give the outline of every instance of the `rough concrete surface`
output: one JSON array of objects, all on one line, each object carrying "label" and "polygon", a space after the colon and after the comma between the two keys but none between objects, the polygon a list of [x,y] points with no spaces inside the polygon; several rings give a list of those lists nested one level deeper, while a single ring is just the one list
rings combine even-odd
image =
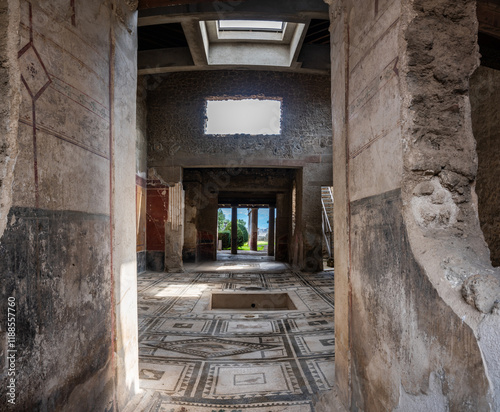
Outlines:
[{"label": "rough concrete surface", "polygon": [[462,285],[462,294],[466,302],[473,306],[482,313],[491,313],[497,303],[500,302],[500,278],[489,274],[487,275],[474,275],[467,278]]}]

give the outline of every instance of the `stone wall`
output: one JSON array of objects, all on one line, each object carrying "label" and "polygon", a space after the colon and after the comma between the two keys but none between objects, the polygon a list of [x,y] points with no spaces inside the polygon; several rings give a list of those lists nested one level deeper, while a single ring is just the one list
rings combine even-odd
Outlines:
[{"label": "stone wall", "polygon": [[[236,200],[246,195],[250,197],[258,197],[263,193],[271,199],[270,203],[275,204],[277,198],[290,198],[292,179],[298,173],[296,169],[258,168],[236,168],[232,169],[218,168],[184,169],[184,187],[186,191],[185,203],[186,207],[186,226],[183,256],[185,261],[216,260],[217,238],[217,213],[220,200],[219,194],[233,196]],[[284,206],[280,206],[278,213],[279,219],[285,219],[282,225],[277,225],[277,238],[281,238],[280,248],[281,252],[275,259],[282,261],[288,261],[290,233],[290,222],[288,209]],[[289,204],[281,202],[285,205]]]},{"label": "stone wall", "polygon": [[[300,165],[307,163],[331,163],[331,133],[329,83],[329,78],[325,76],[303,75],[273,72],[240,71],[193,72],[189,73],[173,73],[148,79],[156,86],[148,94],[148,167],[159,167],[168,162],[169,166],[177,165],[186,167],[203,166],[219,166],[233,167],[242,165],[267,166]],[[205,120],[205,106],[207,97],[279,97],[283,99],[282,108],[283,115],[281,136],[251,136],[246,135],[226,136],[208,136],[204,134]]]},{"label": "stone wall", "polygon": [[[332,63],[332,107],[334,138],[335,254],[335,290],[336,378],[339,399],[351,410],[382,411],[410,411],[423,408],[430,410],[496,410],[491,396],[498,387],[498,363],[494,359],[499,346],[493,344],[498,317],[492,314],[482,315],[462,299],[461,286],[474,274],[493,274],[474,210],[473,189],[476,165],[468,99],[468,79],[477,64],[475,1],[377,1],[366,7],[365,1],[331,1]],[[334,394],[321,400],[322,407]]]},{"label": "stone wall", "polygon": [[480,66],[471,78],[471,93],[472,125],[474,134],[477,144],[476,148],[478,156],[478,167],[477,180],[475,189],[478,197],[478,210],[481,227],[490,250],[490,256],[493,266],[500,267],[500,138],[500,71]]},{"label": "stone wall", "polygon": [[[321,186],[331,185],[332,158],[331,154],[332,136],[330,114],[329,77],[321,76],[274,72],[242,71],[194,72],[190,73],[175,73],[148,77],[148,166],[155,169],[162,176],[171,166],[194,167],[290,167],[304,170],[304,179],[298,193],[307,193],[300,208],[299,224],[293,239],[290,232],[280,230],[278,258],[285,257],[302,269],[314,271],[322,269],[321,243]],[[254,136],[244,135],[222,136],[209,136],[204,134],[205,124],[206,98],[282,98],[282,119],[280,135]],[[215,257],[215,244],[212,240],[214,224],[207,223],[210,227],[205,228],[200,236],[208,236],[203,247],[206,257]],[[196,208],[188,196],[186,231],[194,233],[191,222],[197,220],[199,229],[202,219],[193,215],[194,208],[210,217],[209,211]],[[193,237],[188,232],[185,238],[187,244],[184,253],[185,258],[192,259],[195,247]]]},{"label": "stone wall", "polygon": [[[78,0],[64,3],[41,0],[30,2],[8,1],[10,33],[9,48],[14,44],[22,82],[10,82],[10,104],[19,106],[18,131],[15,143],[8,132],[5,147],[11,159],[18,147],[14,170],[1,185],[12,192],[12,203],[1,194],[9,218],[1,217],[3,223],[0,241],[0,281],[3,296],[16,298],[16,404],[12,410],[107,410],[122,407],[137,389],[137,329],[135,308],[136,292],[135,284],[134,183],[133,159],[135,138],[135,108],[136,64],[134,56],[136,15],[121,1],[106,2]],[[12,122],[15,109],[1,106],[2,126],[15,130]],[[13,80],[17,74],[10,59],[2,68],[11,70]],[[0,385],[7,388],[7,376],[3,367]],[[2,305],[0,324],[6,325],[5,310]],[[1,2],[0,19],[5,17],[5,2]],[[16,2],[20,8],[20,17],[16,17]]]},{"label": "stone wall", "polygon": [[[476,1],[470,0],[461,2],[420,0],[412,4],[405,4],[408,12],[403,15],[402,93],[404,100],[402,111],[405,165],[402,185],[403,213],[413,256],[440,297],[436,301],[442,300],[453,313],[453,321],[457,326],[453,335],[446,332],[448,322],[442,322],[431,330],[442,348],[422,357],[428,360],[428,368],[410,375],[408,381],[424,382],[430,371],[438,376],[443,369],[447,375],[437,382],[450,409],[481,410],[499,410],[500,376],[498,357],[499,344],[490,344],[497,338],[500,319],[492,311],[493,304],[483,307],[477,302],[489,294],[492,301],[500,297],[500,275],[491,266],[488,249],[480,227],[477,212],[477,197],[474,191],[477,168],[476,143],[472,132],[471,111],[469,96],[469,80],[478,65]],[[416,391],[406,384],[401,403],[406,403]],[[466,345],[457,353],[454,340],[461,336]],[[455,383],[450,392],[448,384],[459,377],[464,386]],[[463,370],[468,370],[467,379],[477,374],[476,378],[465,383]],[[475,296],[466,296],[472,282]],[[490,282],[490,287],[480,287],[483,282]],[[443,360],[449,357],[448,363],[443,368]]]}]

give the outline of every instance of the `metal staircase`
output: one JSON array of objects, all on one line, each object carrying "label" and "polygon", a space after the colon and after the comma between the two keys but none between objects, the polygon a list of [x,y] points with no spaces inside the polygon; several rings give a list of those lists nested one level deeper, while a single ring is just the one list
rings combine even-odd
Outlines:
[{"label": "metal staircase", "polygon": [[323,233],[325,244],[326,251],[328,255],[328,266],[333,266],[333,212],[334,202],[332,188],[330,187],[322,187],[321,199],[322,205],[322,225]]}]

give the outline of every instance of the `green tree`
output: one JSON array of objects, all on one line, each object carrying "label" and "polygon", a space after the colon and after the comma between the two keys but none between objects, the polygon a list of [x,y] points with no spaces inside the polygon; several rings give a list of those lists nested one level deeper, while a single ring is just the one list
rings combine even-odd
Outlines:
[{"label": "green tree", "polygon": [[[249,237],[248,232],[245,225],[240,222],[238,222],[237,227],[237,243],[238,247],[244,246],[243,245],[247,242],[248,242]],[[231,232],[231,222],[229,222],[226,226],[224,230],[229,232],[230,234]]]},{"label": "green tree", "polygon": [[245,220],[241,219],[237,219],[239,220],[237,221],[238,227],[241,231],[243,236],[244,242],[245,243],[247,243],[249,239],[249,234],[247,229]]},{"label": "green tree", "polygon": [[218,211],[218,232],[223,231],[229,221],[230,220],[227,220],[222,210],[220,208]]}]

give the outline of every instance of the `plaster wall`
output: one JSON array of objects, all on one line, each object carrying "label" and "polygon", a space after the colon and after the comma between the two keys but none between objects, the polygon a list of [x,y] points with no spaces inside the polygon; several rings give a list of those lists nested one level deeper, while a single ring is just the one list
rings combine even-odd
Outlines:
[{"label": "plaster wall", "polygon": [[494,267],[500,266],[500,181],[500,138],[500,71],[481,66],[472,74],[470,86],[471,92],[472,128],[477,143],[476,147],[478,158],[478,165],[477,180],[475,189],[478,197],[478,210],[481,227],[490,251],[490,258]]},{"label": "plaster wall", "polygon": [[[15,410],[107,410],[122,407],[135,392],[137,385],[137,343],[135,271],[134,192],[134,154],[135,107],[136,63],[134,57],[136,15],[123,2],[80,1],[57,3],[42,0],[30,2],[9,1],[9,24],[17,22],[17,28],[11,26],[10,48],[14,44],[17,63],[5,65],[13,76],[10,105],[18,105],[17,139],[6,141],[9,155],[18,147],[13,173],[5,181],[12,190],[12,204],[3,203],[7,217],[2,216],[5,229],[0,232],[0,282],[3,296],[16,297],[16,395]],[[13,128],[16,109],[11,108],[10,119],[2,114],[2,124]],[[1,386],[7,388],[7,375],[2,367]],[[5,312],[2,307],[1,323],[6,324]],[[20,74],[22,83],[14,79]]]},{"label": "plaster wall", "polygon": [[289,261],[295,267],[301,270],[309,272],[319,271],[323,269],[323,248],[321,190],[321,182],[315,181],[315,176],[318,176],[314,163],[296,171],[294,181],[296,190],[291,193],[295,207],[292,206],[292,218],[294,222],[288,247],[289,253]]},{"label": "plaster wall", "polygon": [[112,301],[115,322],[111,324],[115,331],[115,374],[116,378],[115,395],[115,408],[120,411],[139,390],[137,300],[136,219],[135,215],[136,173],[134,166],[136,158],[136,105],[135,100],[137,85],[137,15],[135,11],[136,3],[132,1],[115,0],[111,5],[112,15],[111,38],[111,120],[111,171],[112,255],[112,264],[113,276],[111,286],[114,296]]},{"label": "plaster wall", "polygon": [[138,78],[136,107],[137,106],[136,128],[137,132],[136,145],[136,240],[137,262],[137,272],[140,273],[146,270],[146,213],[147,191],[147,109],[146,100],[147,92],[145,79],[143,76]]},{"label": "plaster wall", "polygon": [[[12,201],[12,194],[13,172],[17,155],[17,141],[20,94],[20,77],[17,57],[19,16],[19,3],[3,1],[0,4],[0,95],[5,96],[0,102],[0,240],[8,223],[7,217]],[[7,325],[5,321],[4,306],[0,310],[2,322],[0,329],[0,376],[3,380],[6,373],[7,345]],[[4,284],[1,290],[1,295],[5,297],[7,292]]]},{"label": "plaster wall", "polygon": [[[336,366],[337,394],[346,407],[354,411],[413,411],[422,406],[429,410],[497,410],[493,398],[497,385],[497,363],[493,360],[496,349],[482,341],[494,341],[492,324],[499,324],[495,314],[482,315],[462,298],[461,287],[474,274],[497,276],[486,260],[488,255],[475,212],[473,189],[476,167],[468,100],[468,79],[477,64],[475,2],[379,1],[368,7],[354,0],[331,2],[332,62],[332,104],[334,139]],[[334,392],[320,401],[319,407],[334,398]],[[476,339],[482,333],[487,339]]]},{"label": "plaster wall", "polygon": [[159,271],[163,271],[165,267],[165,225],[168,219],[168,212],[169,190],[168,186],[163,182],[150,176],[147,181],[146,222],[146,266],[147,270]]},{"label": "plaster wall", "polygon": [[197,252],[198,230],[197,217],[199,209],[209,202],[205,199],[206,193],[204,196],[202,189],[202,179],[200,171],[194,172],[194,171],[184,175],[184,186],[186,191],[185,198],[185,221],[184,225],[185,229],[184,233],[183,260],[185,263],[190,262],[195,262],[200,259]]},{"label": "plaster wall", "polygon": [[277,194],[276,199],[276,244],[275,259],[278,261],[289,261],[291,254],[289,248],[292,237],[292,193],[291,192]]}]

